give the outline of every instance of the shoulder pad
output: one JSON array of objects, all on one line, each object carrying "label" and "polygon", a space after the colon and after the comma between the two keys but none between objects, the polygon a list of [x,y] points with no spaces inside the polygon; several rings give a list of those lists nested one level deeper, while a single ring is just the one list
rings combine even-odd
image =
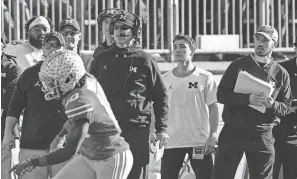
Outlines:
[{"label": "shoulder pad", "polygon": [[3,53],[1,57],[1,63],[5,66],[11,64],[12,64],[16,65],[17,63],[15,59],[17,58],[14,56],[8,55],[4,53]]},{"label": "shoulder pad", "polygon": [[15,40],[13,41],[12,41],[8,44],[16,45],[23,44],[25,42],[21,40]]},{"label": "shoulder pad", "polygon": [[169,76],[170,72],[171,71],[168,71],[164,73],[161,75],[165,78]]},{"label": "shoulder pad", "polygon": [[8,55],[15,56],[17,56],[17,51],[16,46],[17,48],[19,44],[20,45],[24,43],[20,41],[13,41],[7,44],[5,44],[5,46],[2,50],[2,52]]},{"label": "shoulder pad", "polygon": [[73,118],[77,116],[82,116],[94,110],[92,106],[86,97],[80,92],[76,92],[67,97],[67,98],[65,102],[65,112],[68,118]]}]

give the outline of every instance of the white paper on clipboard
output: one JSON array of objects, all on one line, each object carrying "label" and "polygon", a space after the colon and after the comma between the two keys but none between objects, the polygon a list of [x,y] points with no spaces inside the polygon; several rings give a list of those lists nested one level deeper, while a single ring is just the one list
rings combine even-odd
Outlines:
[{"label": "white paper on clipboard", "polygon": [[[274,88],[274,86],[273,85],[254,76],[245,71],[240,71],[237,78],[236,84],[234,90],[234,92],[246,94],[252,94],[250,93],[257,94],[261,94],[267,97],[269,97],[272,95]],[[265,113],[266,111],[266,107],[263,105],[264,106],[260,106],[248,105],[251,107],[261,112],[261,113]]]}]

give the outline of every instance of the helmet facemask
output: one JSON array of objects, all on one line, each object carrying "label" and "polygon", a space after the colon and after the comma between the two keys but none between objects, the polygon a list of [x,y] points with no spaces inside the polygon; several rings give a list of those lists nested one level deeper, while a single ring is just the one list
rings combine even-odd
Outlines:
[{"label": "helmet facemask", "polygon": [[74,88],[76,84],[75,80],[71,79],[73,80],[69,79],[72,77],[68,77],[67,79],[41,79],[43,77],[40,77],[40,78],[42,86],[42,90],[45,94],[45,98],[46,100],[59,99],[64,95],[73,89],[75,89]]},{"label": "helmet facemask", "polygon": [[39,78],[41,82],[42,86],[42,90],[45,94],[45,99],[48,100],[55,99],[59,99],[64,95],[75,88],[75,86],[83,76],[86,72],[83,62],[81,58],[77,53],[70,51],[61,51],[53,54],[46,58],[44,62],[41,67],[39,74]]}]

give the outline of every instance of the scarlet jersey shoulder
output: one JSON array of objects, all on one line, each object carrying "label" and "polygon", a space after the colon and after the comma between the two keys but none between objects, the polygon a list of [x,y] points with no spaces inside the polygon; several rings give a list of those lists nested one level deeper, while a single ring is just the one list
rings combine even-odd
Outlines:
[{"label": "scarlet jersey shoulder", "polygon": [[73,91],[69,94],[63,99],[63,104],[65,108],[65,112],[68,118],[73,120],[82,118],[89,119],[90,121],[91,116],[90,118],[91,113],[94,109],[92,105],[89,97],[84,93],[82,89],[78,89]]}]

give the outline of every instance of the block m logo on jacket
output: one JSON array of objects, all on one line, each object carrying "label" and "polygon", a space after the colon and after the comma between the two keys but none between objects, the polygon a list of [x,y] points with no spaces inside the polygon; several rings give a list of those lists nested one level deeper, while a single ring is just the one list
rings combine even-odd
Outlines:
[{"label": "block m logo on jacket", "polygon": [[194,88],[198,88],[198,82],[192,82],[194,83],[191,82],[187,83],[190,85],[188,87],[189,89]]}]

